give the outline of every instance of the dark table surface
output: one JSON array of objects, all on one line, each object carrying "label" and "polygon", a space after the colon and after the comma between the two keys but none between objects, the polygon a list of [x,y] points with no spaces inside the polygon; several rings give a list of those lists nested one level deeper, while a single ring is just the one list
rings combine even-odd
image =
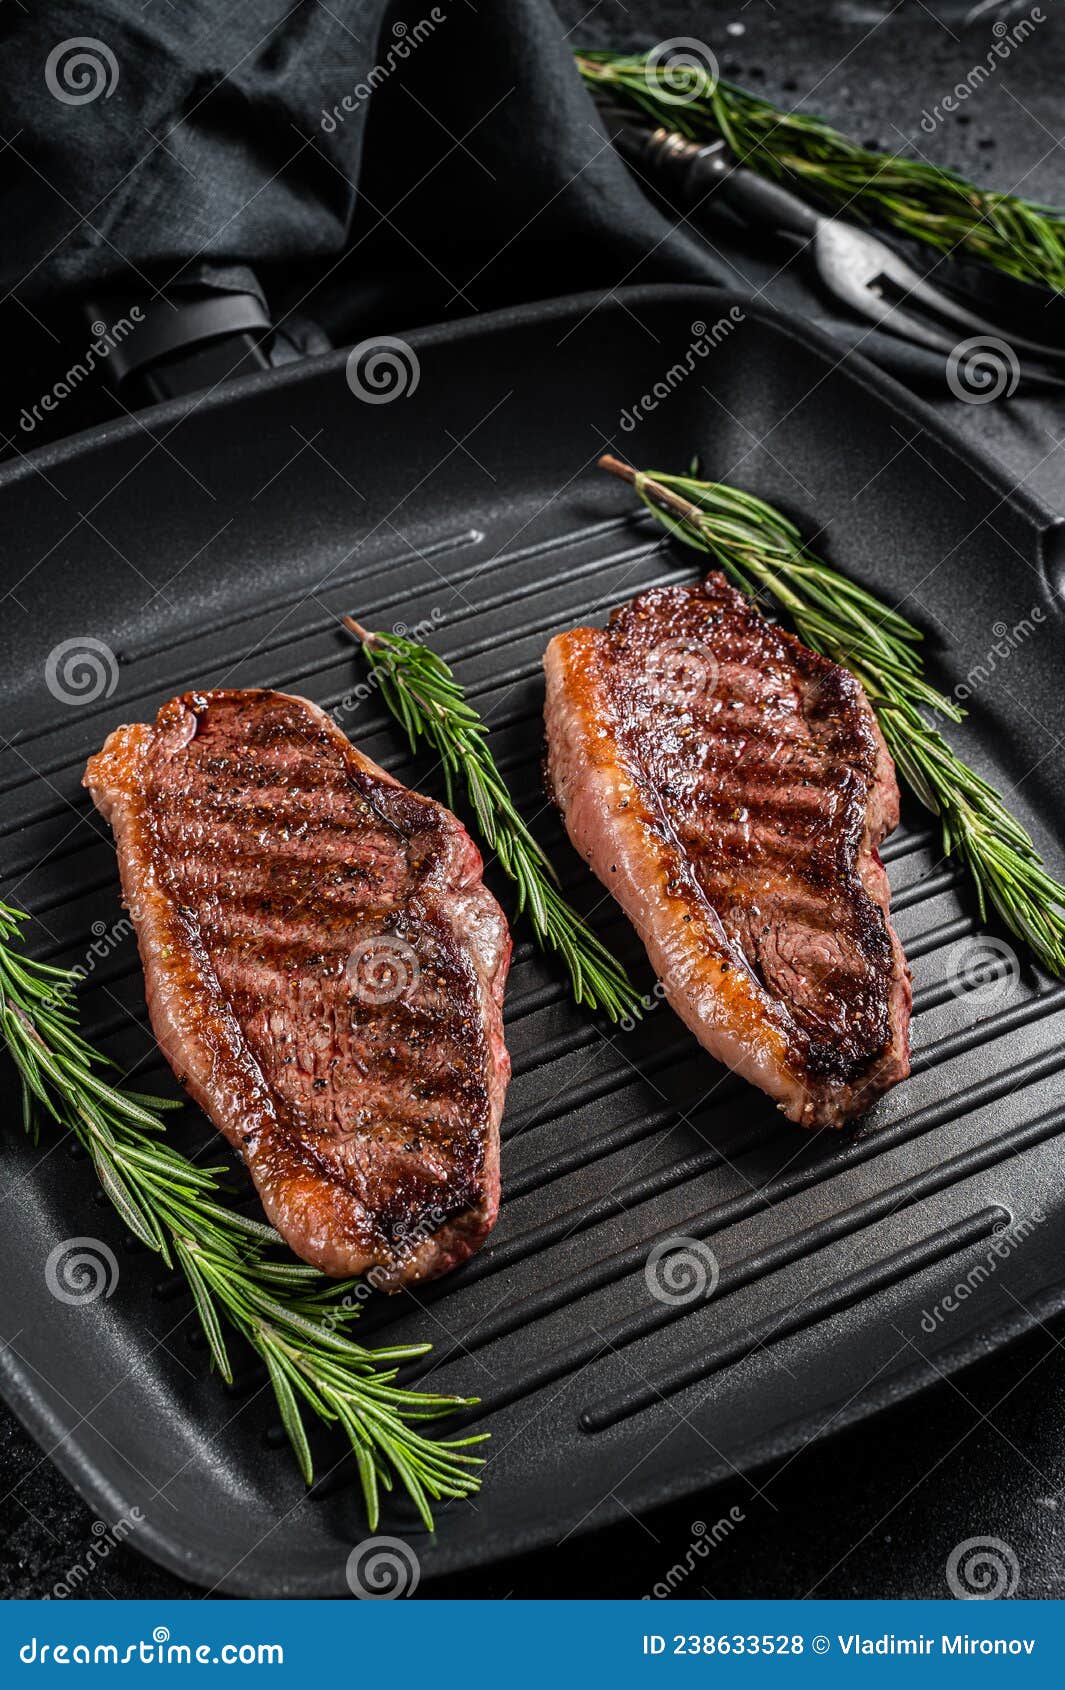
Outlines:
[{"label": "dark table surface", "polygon": [[[993,1537],[1010,1546],[1020,1566],[1019,1597],[1065,1596],[1065,1319],[1052,1323],[911,1401],[841,1436],[827,1434],[776,1471],[759,1473],[650,1517],[472,1576],[422,1588],[424,1595],[461,1597],[642,1596],[662,1587],[695,1540],[710,1535],[716,1521],[743,1517],[672,1591],[680,1597],[935,1597],[948,1595],[944,1569],[951,1550],[963,1539]],[[968,20],[970,0],[841,0],[825,6],[802,0],[745,0],[744,4],[663,0],[637,8],[612,0],[561,0],[558,9],[576,44],[636,47],[683,35],[711,43],[727,76],[785,104],[802,101],[860,140],[889,149],[910,144],[978,181],[1054,202],[1065,202],[1060,75],[1065,49],[1065,16],[1047,0],[1042,8],[1005,3]],[[10,1415],[0,1408],[0,1594],[46,1596],[93,1540],[93,1517]],[[951,422],[1057,510],[1065,506],[1060,442],[1065,416],[1060,402],[1018,397],[1005,406],[950,406]],[[119,1546],[101,1561],[78,1591],[82,1597],[195,1597],[198,1593]],[[920,119],[989,52],[994,22],[1045,13],[1034,34],[929,137]],[[769,291],[775,304],[805,306],[787,277]]]}]

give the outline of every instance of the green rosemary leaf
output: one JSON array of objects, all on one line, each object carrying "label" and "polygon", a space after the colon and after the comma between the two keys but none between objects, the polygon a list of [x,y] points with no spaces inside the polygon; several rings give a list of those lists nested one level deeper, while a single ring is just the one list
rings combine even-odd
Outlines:
[{"label": "green rosemary leaf", "polygon": [[184,1100],[177,1098],[167,1098],[133,1092],[123,1088],[121,1095],[125,1100],[134,1104],[151,1113],[179,1110],[185,1107]]},{"label": "green rosemary leaf", "polygon": [[113,1163],[101,1152],[93,1157],[95,1171],[102,1187],[131,1233],[150,1249],[163,1256],[167,1257],[167,1245],[157,1219],[132,1190]]},{"label": "green rosemary leaf", "polygon": [[314,1474],[313,1462],[302,1416],[292,1386],[289,1381],[283,1357],[277,1354],[272,1344],[268,1343],[264,1347],[264,1354],[284,1428],[294,1451],[302,1476],[308,1485],[312,1482]]},{"label": "green rosemary leaf", "polygon": [[369,1532],[376,1532],[379,1521],[379,1499],[376,1466],[370,1453],[356,1445],[356,1459],[365,1501]]},{"label": "green rosemary leaf", "polygon": [[217,1310],[211,1296],[209,1288],[199,1270],[195,1257],[187,1246],[180,1240],[175,1242],[175,1252],[193,1293],[202,1327],[206,1336],[211,1354],[220,1375],[227,1384],[232,1384],[233,1376]]}]

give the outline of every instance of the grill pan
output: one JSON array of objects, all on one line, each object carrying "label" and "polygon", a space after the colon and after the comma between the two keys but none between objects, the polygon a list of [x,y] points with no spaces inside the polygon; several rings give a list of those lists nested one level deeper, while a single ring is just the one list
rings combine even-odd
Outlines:
[{"label": "grill pan", "polygon": [[[91,968],[83,993],[84,1027],[144,1089],[175,1089],[149,1034],[134,940],[123,930],[112,844],[78,786],[85,758],[118,721],[149,718],[163,699],[192,685],[268,685],[303,692],[333,710],[358,744],[406,780],[440,796],[428,762],[411,759],[361,671],[336,618],[349,609],[370,626],[425,625],[489,719],[500,763],[578,903],[653,989],[627,925],[573,854],[539,789],[543,647],[552,632],[592,618],[651,583],[696,579],[699,560],[633,513],[629,491],[589,468],[607,442],[646,467],[682,468],[697,451],[706,474],[743,484],[785,508],[822,551],[924,625],[936,684],[974,686],[969,723],[951,734],[980,771],[1000,783],[1061,873],[1060,537],[1049,515],[958,444],[898,385],[802,326],[719,291],[675,286],[555,302],[411,335],[421,378],[405,399],[370,406],[348,391],[342,354],[268,373],[32,454],[0,473],[6,547],[2,693],[9,742],[0,759],[3,894],[38,916],[29,933],[35,954]],[[915,974],[914,1071],[856,1131],[808,1137],[713,1063],[659,1003],[632,1032],[619,1031],[572,1007],[558,970],[534,953],[519,922],[506,1012],[515,1072],[504,1123],[504,1210],[489,1245],[464,1269],[413,1297],[372,1301],[360,1336],[433,1340],[432,1383],[483,1398],[475,1423],[493,1433],[483,1493],[441,1509],[431,1538],[400,1499],[380,1527],[414,1545],[426,1580],[559,1540],[751,1469],[960,1365],[1060,1305],[1065,1251],[1060,1135],[1065,1123],[1065,988],[1023,960],[999,979],[979,961],[1001,954],[921,812],[912,809],[886,849],[897,925]],[[5,1141],[0,1377],[7,1401],[102,1519],[142,1510],[133,1543],[182,1577],[237,1595],[343,1595],[347,1553],[366,1534],[352,1472],[326,1437],[308,1495],[283,1444],[268,1388],[250,1360],[230,1392],[211,1373],[184,1283],[125,1235],[85,1160],[44,1133],[36,1151],[10,1126]],[[711,1242],[722,1276],[712,1298],[673,1306],[651,1297],[643,1270],[650,1245],[671,1235]],[[57,1240],[89,1235],[108,1244],[120,1268],[114,1294],[81,1308],[52,1298],[43,1267]],[[46,686],[47,655],[63,640],[103,640],[118,658],[115,691],[75,706]],[[629,433],[620,423],[734,304],[743,317]],[[185,1149],[221,1148],[191,1107],[171,1129]],[[11,1071],[3,1066],[5,1117],[17,1121]],[[952,1313],[941,1302],[969,1277]]]}]

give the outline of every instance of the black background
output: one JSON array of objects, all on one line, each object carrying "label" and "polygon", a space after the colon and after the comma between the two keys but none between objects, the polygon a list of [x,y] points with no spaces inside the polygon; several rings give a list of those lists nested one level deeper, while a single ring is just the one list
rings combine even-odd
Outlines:
[{"label": "black background", "polygon": [[[745,1518],[674,1592],[683,1597],[935,1597],[947,1595],[944,1570],[950,1550],[963,1538],[991,1535],[1010,1544],[1021,1568],[1018,1597],[1065,1596],[1065,1321],[1060,1321],[850,1433],[824,1437],[777,1472],[764,1473],[611,1531],[569,1540],[540,1555],[428,1588],[421,1594],[458,1597],[639,1596],[652,1591],[699,1533],[737,1507]],[[1065,21],[1053,0],[1042,0],[1047,20],[1003,68],[929,138],[919,120],[988,51],[994,19],[1022,17],[1030,8],[1004,5],[966,23],[969,5],[951,0],[814,4],[801,0],[749,0],[744,4],[562,0],[557,9],[575,44],[638,47],[681,35],[709,42],[726,75],[786,105],[799,100],[863,141],[893,149],[909,138],[933,158],[985,183],[1065,203],[1065,155],[1060,140]],[[45,1596],[91,1539],[93,1518],[11,1417],[0,1409],[0,1589],[10,1596]],[[1061,402],[1016,399],[1007,406],[954,408],[951,417],[1057,508],[1065,507],[1058,440],[1065,425]],[[91,1575],[78,1594],[103,1598],[199,1594],[120,1547]],[[372,314],[395,330],[432,317],[431,302],[392,291],[378,296]],[[791,276],[769,290],[775,301],[820,313]],[[481,7],[505,33],[507,5]],[[333,293],[334,336],[343,339],[343,314]],[[496,284],[505,292],[521,285],[513,275]],[[75,32],[89,32],[85,7]]]}]

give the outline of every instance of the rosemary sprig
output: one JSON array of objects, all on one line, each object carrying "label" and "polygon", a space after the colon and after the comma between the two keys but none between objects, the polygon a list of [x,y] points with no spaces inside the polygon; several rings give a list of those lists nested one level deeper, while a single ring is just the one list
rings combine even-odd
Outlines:
[{"label": "rosemary sprig", "polygon": [[395,633],[368,631],[349,615],[343,622],[359,641],[364,657],[377,679],[385,703],[406,732],[413,751],[420,739],[434,748],[443,767],[449,802],[453,806],[460,781],[474,809],[481,834],[517,890],[518,913],[526,912],[540,948],[558,954],[569,972],[575,1001],[603,1011],[613,1022],[640,1015],[639,996],[621,965],[562,896],[554,869],[514,805],[490,751],[483,722],[467,701],[448,664],[428,647]]},{"label": "rosemary sprig", "polygon": [[743,165],[805,193],[830,209],[846,206],[855,217],[865,214],[942,251],[961,250],[1011,276],[1053,290],[1065,290],[1065,210],[981,187],[938,165],[861,146],[816,116],[785,110],[725,80],[713,81],[703,69],[650,64],[650,55],[580,51],[575,62],[589,84],[605,84],[653,120],[698,141],[723,138]]},{"label": "rosemary sprig", "polygon": [[961,760],[922,712],[927,707],[956,722],[965,712],[926,681],[917,647],[922,636],[910,622],[807,550],[797,529],[778,510],[738,488],[688,477],[637,471],[608,454],[599,464],[630,483],[647,509],[681,541],[711,555],[723,571],[750,597],[768,593],[788,614],[799,636],[812,648],[851,670],[866,690],[893,758],[918,798],[942,823],[944,851],[963,860],[975,885],[982,919],[992,907],[1012,933],[1029,944],[1042,964],[1054,974],[1065,974],[1065,888],[1046,868],[1028,832],[1007,810],[1000,795]]},{"label": "rosemary sprig", "polygon": [[481,1436],[435,1442],[417,1426],[475,1401],[407,1390],[395,1385],[399,1364],[428,1353],[429,1344],[401,1345],[372,1350],[355,1343],[346,1330],[361,1311],[361,1298],[351,1296],[357,1282],[329,1282],[313,1268],[272,1254],[282,1241],[272,1228],[222,1205],[224,1168],[201,1168],[164,1141],[161,1111],[181,1106],[173,1100],[142,1096],[110,1084],[101,1071],[111,1065],[80,1035],[75,1005],[76,973],[29,959],[20,946],[24,913],[0,901],[0,1031],[21,1079],[23,1128],[35,1139],[42,1112],[77,1139],[90,1156],[100,1183],[130,1231],[169,1266],[181,1268],[189,1284],[214,1363],[227,1383],[233,1379],[222,1320],[240,1334],[266,1365],[284,1425],[307,1484],[314,1476],[304,1417],[308,1413],[343,1430],[354,1451],[371,1531],[379,1521],[379,1491],[398,1477],[431,1530],[431,1501],[462,1496],[478,1489],[480,1459],[463,1452]]}]

